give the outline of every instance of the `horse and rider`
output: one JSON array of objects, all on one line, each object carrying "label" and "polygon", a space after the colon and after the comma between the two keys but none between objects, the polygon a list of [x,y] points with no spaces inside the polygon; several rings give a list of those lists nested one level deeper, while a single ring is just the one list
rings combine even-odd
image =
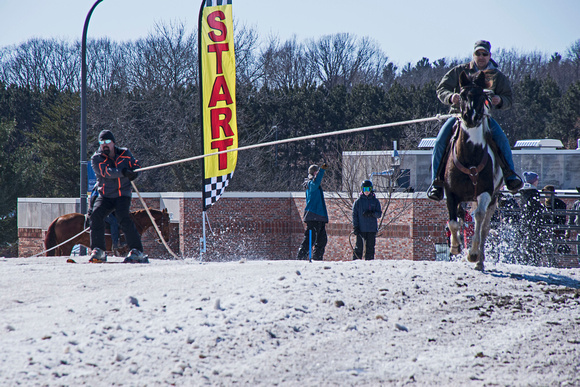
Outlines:
[{"label": "horse and rider", "polygon": [[484,246],[490,227],[491,218],[497,205],[497,196],[503,180],[508,190],[515,192],[523,186],[521,178],[516,174],[509,142],[498,123],[489,115],[492,110],[510,108],[512,101],[512,91],[507,77],[498,70],[497,65],[491,58],[491,45],[488,41],[480,40],[475,43],[472,62],[454,67],[444,76],[437,89],[438,98],[444,103],[451,106],[451,113],[459,113],[456,117],[449,118],[438,134],[432,157],[432,175],[433,181],[427,192],[427,196],[433,200],[442,200],[445,193],[449,215],[451,254],[459,254],[459,231],[461,227],[461,221],[458,217],[461,202],[477,201],[477,206],[473,214],[475,227],[471,248],[466,259],[471,262],[477,262],[475,269],[484,270]]},{"label": "horse and rider", "polygon": [[[447,105],[451,106],[450,113],[460,113],[460,89],[459,80],[461,72],[471,76],[481,71],[486,71],[486,78],[491,82],[486,92],[490,96],[491,110],[504,110],[510,108],[512,104],[512,92],[509,80],[498,68],[497,64],[491,57],[491,43],[484,40],[478,40],[474,46],[472,61],[455,67],[444,76],[437,88],[437,95],[440,101]],[[449,154],[449,144],[457,119],[456,117],[451,117],[443,125],[438,134],[432,156],[432,183],[427,192],[429,198],[438,201],[443,199],[444,180],[443,176],[446,159]],[[490,144],[498,158],[503,171],[504,180],[507,189],[512,192],[519,190],[523,185],[521,178],[516,174],[510,144],[505,134],[497,122],[493,118],[488,117],[489,129],[493,140]]]}]

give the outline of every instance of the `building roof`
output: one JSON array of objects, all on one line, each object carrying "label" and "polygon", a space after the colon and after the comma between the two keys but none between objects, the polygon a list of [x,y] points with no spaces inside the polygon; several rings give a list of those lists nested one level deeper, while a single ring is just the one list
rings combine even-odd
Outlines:
[{"label": "building roof", "polygon": [[518,140],[514,146],[514,148],[563,148],[563,144],[560,140],[552,139],[537,139],[533,140]]},{"label": "building roof", "polygon": [[418,148],[434,148],[436,139],[435,137],[431,138],[425,138],[421,139],[420,144],[419,142]]}]

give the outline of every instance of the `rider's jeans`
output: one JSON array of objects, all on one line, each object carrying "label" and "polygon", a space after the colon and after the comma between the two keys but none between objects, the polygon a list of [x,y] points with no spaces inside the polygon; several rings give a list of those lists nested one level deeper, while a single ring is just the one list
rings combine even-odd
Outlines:
[{"label": "rider's jeans", "polygon": [[[457,118],[455,117],[450,117],[441,128],[436,139],[436,140],[432,155],[432,181],[436,180],[437,176],[437,172],[448,143],[453,133],[453,127]],[[497,145],[500,151],[504,157],[511,171],[515,171],[510,144],[505,134],[499,125],[491,116],[489,119],[489,127],[491,132],[492,138]]]}]

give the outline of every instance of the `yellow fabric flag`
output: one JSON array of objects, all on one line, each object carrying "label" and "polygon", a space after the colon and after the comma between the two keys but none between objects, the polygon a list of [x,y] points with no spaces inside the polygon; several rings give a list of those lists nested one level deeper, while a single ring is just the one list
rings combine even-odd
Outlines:
[{"label": "yellow fabric flag", "polygon": [[[203,154],[209,154],[238,148],[235,87],[236,77],[233,22],[232,15],[232,0],[204,0],[201,6],[199,18],[199,60],[201,87],[201,109]],[[203,195],[203,212],[219,199],[232,177],[237,161],[237,150],[204,158]]]}]

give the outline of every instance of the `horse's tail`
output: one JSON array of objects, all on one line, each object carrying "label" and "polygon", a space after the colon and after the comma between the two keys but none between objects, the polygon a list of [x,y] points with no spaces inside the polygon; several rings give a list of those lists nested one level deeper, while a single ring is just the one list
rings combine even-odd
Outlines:
[{"label": "horse's tail", "polygon": [[[55,227],[56,229],[56,223],[58,219],[57,217],[50,225],[46,233],[44,242],[45,250],[51,249],[53,247],[57,245]],[[56,256],[56,249],[52,249],[46,253],[46,256]]]}]

